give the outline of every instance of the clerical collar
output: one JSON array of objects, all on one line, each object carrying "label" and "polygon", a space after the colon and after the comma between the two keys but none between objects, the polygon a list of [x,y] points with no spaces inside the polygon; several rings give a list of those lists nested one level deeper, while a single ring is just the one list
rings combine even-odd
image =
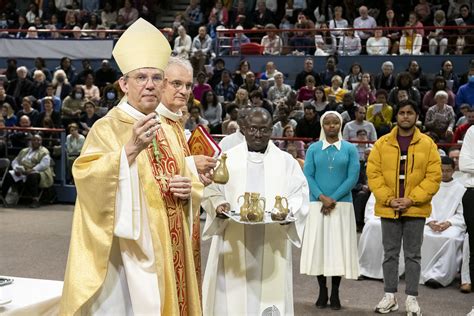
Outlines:
[{"label": "clerical collar", "polygon": [[127,102],[123,102],[119,104],[118,103],[117,107],[122,110],[129,115],[134,118],[134,119],[139,120],[146,116],[145,114],[139,111]]},{"label": "clerical collar", "polygon": [[179,109],[177,113],[174,113],[167,108],[163,103],[160,103],[157,108],[157,112],[158,112],[160,116],[163,116],[176,122],[180,120],[182,116],[182,113]]},{"label": "clerical collar", "polygon": [[[248,154],[248,159],[250,162],[257,163],[261,163],[265,160],[264,159],[266,152],[264,153],[249,151]],[[267,149],[268,151],[268,146]]]},{"label": "clerical collar", "polygon": [[340,150],[341,146],[341,140],[338,140],[337,142],[330,144],[332,143],[327,142],[326,138],[321,141],[323,142],[322,149],[323,150],[333,145],[334,146],[338,149],[336,150]]}]

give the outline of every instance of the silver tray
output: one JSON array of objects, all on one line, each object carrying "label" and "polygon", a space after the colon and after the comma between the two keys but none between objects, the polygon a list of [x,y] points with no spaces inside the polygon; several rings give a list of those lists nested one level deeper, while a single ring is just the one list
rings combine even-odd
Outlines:
[{"label": "silver tray", "polygon": [[264,220],[259,222],[255,222],[243,221],[240,218],[240,213],[234,212],[236,211],[234,211],[222,213],[232,220],[238,223],[246,225],[257,225],[278,224],[288,224],[292,223],[296,221],[295,217],[291,216],[291,213],[287,216],[285,220],[279,221],[275,221],[271,219],[271,214],[266,212],[264,215]]}]

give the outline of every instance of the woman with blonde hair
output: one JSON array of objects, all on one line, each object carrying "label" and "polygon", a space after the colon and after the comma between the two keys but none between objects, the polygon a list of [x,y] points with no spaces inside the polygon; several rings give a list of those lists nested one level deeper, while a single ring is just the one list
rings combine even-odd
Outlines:
[{"label": "woman with blonde hair", "polygon": [[239,88],[236,93],[234,103],[240,107],[238,108],[241,108],[246,107],[251,105],[249,98],[249,94],[247,90],[240,88]]}]

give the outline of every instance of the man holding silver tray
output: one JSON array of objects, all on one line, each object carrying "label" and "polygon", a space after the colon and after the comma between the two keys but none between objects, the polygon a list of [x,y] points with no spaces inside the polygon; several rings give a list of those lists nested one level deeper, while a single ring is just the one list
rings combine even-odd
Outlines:
[{"label": "man holding silver tray", "polygon": [[[306,217],[308,213],[309,193],[306,180],[297,161],[290,155],[280,150],[270,140],[272,129],[272,117],[265,109],[256,107],[249,111],[243,131],[245,142],[227,151],[227,166],[229,173],[229,181],[224,185],[214,183],[204,189],[203,206],[207,212],[207,218],[203,233],[203,240],[213,238],[203,281],[203,314],[208,315],[261,315],[271,310],[274,315],[290,315],[294,313],[293,304],[291,243],[300,248]],[[285,197],[295,221],[288,221],[288,225],[271,224],[261,225],[246,225],[229,219],[224,213],[240,210],[237,198],[247,192],[251,192],[265,198],[266,202],[263,211],[267,213],[271,211],[276,197]]]}]

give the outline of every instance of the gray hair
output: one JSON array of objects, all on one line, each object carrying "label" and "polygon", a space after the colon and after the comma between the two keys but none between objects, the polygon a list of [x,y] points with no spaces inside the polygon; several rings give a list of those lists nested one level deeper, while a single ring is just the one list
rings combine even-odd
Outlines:
[{"label": "gray hair", "polygon": [[28,70],[26,66],[21,66],[17,68],[16,71],[17,73],[21,72],[28,73]]},{"label": "gray hair", "polygon": [[164,71],[167,72],[170,67],[175,66],[179,66],[185,68],[192,76],[193,74],[193,68],[189,60],[179,57],[175,56],[171,56],[173,57],[170,57],[167,65]]},{"label": "gray hair", "polygon": [[434,97],[435,99],[439,97],[443,97],[448,98],[448,93],[446,91],[440,90],[438,91],[437,91]]},{"label": "gray hair", "polygon": [[382,69],[386,66],[390,66],[392,69],[393,71],[394,67],[394,64],[390,61],[385,61],[382,65],[381,69],[384,70]]}]

